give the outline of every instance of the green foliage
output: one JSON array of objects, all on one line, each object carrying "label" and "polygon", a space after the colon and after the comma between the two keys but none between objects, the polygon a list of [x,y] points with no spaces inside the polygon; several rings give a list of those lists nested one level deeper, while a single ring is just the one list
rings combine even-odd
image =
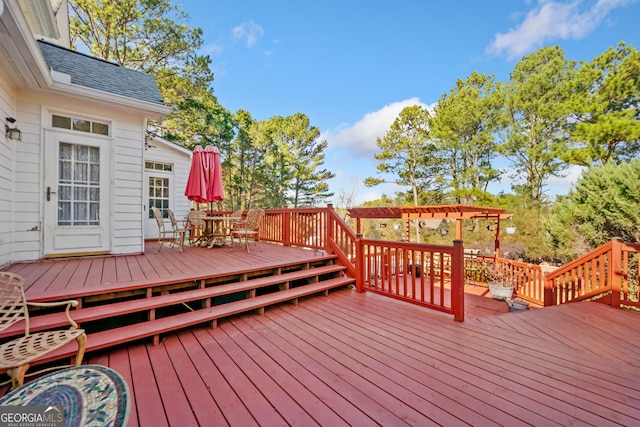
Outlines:
[{"label": "green foliage", "polygon": [[[198,57],[193,51],[202,45],[202,29],[190,27],[181,22],[188,21],[188,15],[181,11],[179,7],[173,7],[169,0],[69,0],[71,42],[76,47],[78,43],[85,46],[92,55],[114,62],[126,67],[154,74],[163,70],[182,71],[202,69],[203,64],[198,62]],[[209,81],[213,78],[210,72],[200,77]]]},{"label": "green foliage", "polygon": [[576,141],[576,146],[568,153],[567,158],[571,163],[587,166],[605,163],[610,160],[617,161],[627,161],[640,153],[640,113],[638,109],[640,102],[640,53],[630,45],[621,42],[616,48],[610,48],[591,62],[583,64],[575,82],[576,87],[574,105],[576,124],[571,137]]},{"label": "green foliage", "polygon": [[566,165],[560,156],[568,150],[567,128],[570,111],[570,91],[572,79],[575,74],[575,64],[565,59],[563,51],[556,46],[543,48],[522,59],[515,67],[510,76],[510,80],[505,86],[505,126],[505,138],[499,150],[512,161],[516,174],[524,175],[524,188],[534,202],[543,201],[543,184],[550,176],[560,176]]},{"label": "green foliage", "polygon": [[329,192],[327,181],[336,175],[326,169],[319,168],[324,164],[325,154],[328,144],[325,140],[319,142],[320,130],[316,127],[311,126],[308,117],[300,112],[279,121],[279,137],[287,147],[290,159],[289,163],[292,169],[292,182],[290,188],[293,194],[292,199],[294,207],[307,206],[314,206],[321,202],[324,202],[334,194]]},{"label": "green foliage", "polygon": [[166,104],[173,107],[173,112],[161,126],[163,135],[168,139],[183,142],[185,146],[192,148],[196,145],[227,143],[233,136],[233,123],[230,112],[218,104],[212,92],[213,73],[210,69],[211,58],[196,53],[203,43],[202,30],[188,25],[189,16],[177,6],[172,6],[170,0],[70,0],[70,33],[72,45],[76,48],[83,46],[94,56],[154,75]]},{"label": "green foliage", "polygon": [[455,87],[439,100],[429,124],[432,137],[437,141],[437,151],[433,154],[439,158],[443,174],[449,177],[446,184],[458,203],[474,203],[489,183],[498,178],[498,171],[493,168],[491,162],[496,155],[494,135],[499,125],[500,112],[502,105],[502,93],[497,89],[492,76],[482,75],[474,72],[465,80],[458,80]]},{"label": "green foliage", "polygon": [[[438,160],[433,156],[434,145],[429,139],[428,123],[429,119],[429,112],[418,104],[404,108],[383,138],[378,138],[376,142],[381,151],[374,156],[379,162],[377,169],[379,173],[393,178],[393,182],[400,185],[409,187],[413,195],[414,204],[418,204],[418,195],[421,190],[435,185],[437,179],[433,171],[434,163]],[[371,186],[386,182],[383,178],[367,178],[364,184]]]},{"label": "green foliage", "polygon": [[545,226],[551,237],[551,243],[569,256],[577,256],[597,247],[615,237],[620,237],[625,241],[640,242],[640,211],[638,207],[640,203],[640,158],[627,162],[619,163],[609,162],[604,165],[592,167],[585,171],[576,185],[567,196],[557,201],[551,209],[551,215]]},{"label": "green foliage", "polygon": [[233,120],[237,125],[237,132],[226,153],[225,172],[230,199],[225,203],[233,204],[232,208],[246,208],[256,205],[266,208],[278,208],[291,205],[295,207],[318,205],[333,195],[328,190],[327,180],[333,177],[333,173],[322,167],[328,142],[318,140],[320,133],[318,128],[311,126],[308,117],[300,113],[285,117],[275,116],[266,121],[256,122],[247,111],[239,111]]}]

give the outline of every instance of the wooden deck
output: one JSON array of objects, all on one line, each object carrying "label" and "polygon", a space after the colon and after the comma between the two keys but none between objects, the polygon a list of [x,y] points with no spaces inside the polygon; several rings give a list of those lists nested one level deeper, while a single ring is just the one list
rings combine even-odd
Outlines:
[{"label": "wooden deck", "polygon": [[[218,320],[218,328],[194,327],[167,335],[158,345],[139,343],[89,353],[84,362],[108,365],[125,376],[133,396],[132,426],[243,425],[477,425],[640,425],[640,358],[640,313],[617,309],[595,302],[575,303],[508,314],[505,303],[490,299],[485,288],[469,286],[465,290],[465,323],[456,322],[446,315],[374,294],[345,289],[331,291],[328,295],[303,298],[298,305],[284,303],[268,307],[263,314],[242,314]],[[85,292],[114,292],[149,283],[163,283],[191,277],[209,277],[322,257],[314,251],[263,244],[263,251],[220,248],[186,248],[184,253],[168,249],[139,255],[50,260],[12,265],[7,269],[27,277],[27,297],[49,299],[55,296],[72,296]]]},{"label": "wooden deck", "polygon": [[[209,248],[185,246],[182,253],[176,248],[164,247],[158,254],[152,253],[156,246],[156,242],[148,242],[145,253],[141,254],[117,256],[78,257],[59,259],[50,259],[10,265],[6,270],[19,274],[26,279],[25,293],[28,300],[39,301],[73,298],[80,295],[93,294],[99,295],[111,292],[124,291],[148,284],[158,284],[194,280],[199,278],[221,276],[234,272],[241,272],[250,269],[271,268],[275,266],[306,260],[312,261],[323,254],[319,251],[262,243],[262,251],[255,249],[252,244],[252,252],[248,253],[238,245],[232,251],[228,246]],[[503,302],[490,299],[486,288],[468,285],[465,290],[465,318],[467,319],[507,312],[507,307]]]},{"label": "wooden deck", "polygon": [[247,425],[421,425],[545,425],[640,425],[639,344],[640,314],[612,308],[595,302],[573,304],[483,318],[460,323],[407,304],[369,293],[338,289],[326,297],[311,297],[297,306],[286,304],[268,309],[264,316],[247,314],[222,320],[217,329],[197,328],[171,335],[157,346],[138,344],[90,357],[88,362],[108,365],[124,375],[135,398],[131,426]]},{"label": "wooden deck", "polygon": [[209,248],[185,246],[182,253],[176,248],[164,247],[158,254],[152,253],[156,246],[156,242],[148,242],[144,254],[113,256],[82,257],[59,259],[50,259],[11,265],[7,270],[19,274],[25,278],[26,282],[25,292],[28,299],[51,299],[57,297],[66,297],[88,292],[102,293],[130,288],[149,283],[177,282],[181,280],[192,280],[196,278],[221,276],[233,272],[242,272],[250,269],[271,268],[293,262],[314,259],[322,254],[318,251],[261,243],[262,252],[253,245],[249,254],[238,244],[232,251],[229,246]]}]

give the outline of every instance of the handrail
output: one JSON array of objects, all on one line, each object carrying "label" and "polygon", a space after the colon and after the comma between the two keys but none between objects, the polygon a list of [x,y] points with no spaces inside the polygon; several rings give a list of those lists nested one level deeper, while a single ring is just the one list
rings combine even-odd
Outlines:
[{"label": "handrail", "polygon": [[640,244],[624,243],[618,239],[614,239],[545,275],[540,266],[496,257],[495,262],[511,268],[525,279],[517,291],[517,295],[521,298],[543,306],[548,306],[591,299],[596,299],[616,307],[624,306],[640,308],[640,292],[638,282],[638,272],[640,268]]},{"label": "handrail", "polygon": [[[349,274],[357,279],[358,272],[356,266],[357,255],[356,251],[357,245],[357,236],[344,220],[329,206],[328,210],[329,226],[327,229],[327,252],[336,254],[341,263],[347,267]],[[358,279],[356,283],[358,287]]]},{"label": "handrail", "polygon": [[545,306],[556,305],[573,301],[579,301],[595,297],[611,291],[611,277],[610,270],[613,252],[612,240],[575,260],[568,263],[547,275],[545,279]]},{"label": "handrail", "polygon": [[[328,208],[278,209],[267,210],[260,231],[261,240],[282,244],[288,246],[297,246],[324,250],[328,253],[336,255],[339,262],[346,267],[346,274],[355,278],[357,291],[369,291],[386,295],[393,298],[414,303],[453,315],[455,320],[464,321],[464,298],[463,255],[462,242],[457,242],[452,246],[415,244],[377,240],[363,240],[361,235],[357,235],[329,204]],[[376,271],[390,261],[382,259],[383,253],[392,254],[397,268],[393,273],[389,270],[383,277],[374,278],[372,268]],[[418,281],[415,273],[409,287],[410,276],[402,273],[408,266],[411,259],[415,270],[427,272]],[[384,287],[381,280],[386,280]],[[424,290],[417,292],[418,287]],[[401,282],[405,283],[401,286],[397,285]]]},{"label": "handrail", "polygon": [[[621,254],[619,259],[620,263],[620,275],[614,275],[612,294],[612,306],[632,307],[640,310],[640,286],[639,282],[640,260],[640,244],[631,244],[613,240],[614,251],[616,246],[619,246]],[[619,279],[620,286],[616,288],[616,279]]]},{"label": "handrail", "polygon": [[322,250],[326,248],[327,208],[300,208],[294,209],[284,208],[266,210],[260,233],[261,240],[276,243],[280,243],[286,246],[296,246],[305,247],[318,250]]},{"label": "handrail", "polygon": [[[288,246],[297,246],[320,250],[336,255],[339,262],[346,267],[346,274],[355,278],[358,291],[369,291],[408,301],[453,314],[457,321],[462,319],[464,312],[463,296],[465,279],[469,283],[482,283],[482,279],[478,276],[479,266],[489,263],[519,279],[516,293],[518,297],[536,304],[546,306],[588,299],[597,299],[615,306],[640,307],[640,292],[638,282],[638,271],[640,267],[640,244],[631,244],[615,239],[554,271],[545,273],[541,266],[497,257],[464,256],[461,241],[458,255],[458,243],[451,246],[429,245],[365,239],[355,233],[330,205],[326,208],[277,209],[267,210],[260,233],[262,240],[278,243]],[[435,292],[416,297],[419,293],[415,291],[417,284],[429,286]],[[420,266],[432,282],[426,283],[416,275],[412,268]],[[445,302],[444,297],[449,291],[449,286],[453,300]],[[437,279],[443,286],[435,293]],[[461,272],[460,281],[456,278],[458,268]]]},{"label": "handrail", "polygon": [[362,289],[453,315],[455,320],[464,321],[464,295],[463,250],[461,241],[455,241],[453,246],[423,244],[367,239],[359,239],[358,244],[359,257],[358,274],[362,281]]}]

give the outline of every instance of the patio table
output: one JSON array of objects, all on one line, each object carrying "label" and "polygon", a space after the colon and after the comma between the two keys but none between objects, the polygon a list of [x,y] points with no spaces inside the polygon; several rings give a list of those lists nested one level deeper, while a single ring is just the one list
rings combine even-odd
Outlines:
[{"label": "patio table", "polygon": [[232,219],[229,215],[216,215],[214,216],[209,216],[202,218],[207,222],[208,238],[205,246],[211,248],[214,246],[222,246],[225,244],[225,240],[228,233],[229,223]]},{"label": "patio table", "polygon": [[68,368],[44,375],[25,384],[8,393],[0,399],[0,406],[10,406],[31,407],[27,410],[37,410],[32,407],[44,407],[48,417],[54,421],[50,425],[60,425],[60,417],[64,426],[126,426],[129,418],[131,405],[130,394],[126,383],[122,376],[115,371],[107,367],[99,365],[82,365]]}]

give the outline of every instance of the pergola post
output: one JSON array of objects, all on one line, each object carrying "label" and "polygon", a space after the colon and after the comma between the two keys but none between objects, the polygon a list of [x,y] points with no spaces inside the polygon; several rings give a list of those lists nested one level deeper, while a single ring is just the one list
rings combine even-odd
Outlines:
[{"label": "pergola post", "polygon": [[494,240],[495,254],[496,258],[500,258],[500,219],[499,217],[494,220],[494,222],[496,227],[495,234],[495,242]]},{"label": "pergola post", "polygon": [[457,220],[456,218],[455,235],[455,239],[458,240],[462,241],[463,237],[462,235],[463,229],[463,219],[459,218]]}]

